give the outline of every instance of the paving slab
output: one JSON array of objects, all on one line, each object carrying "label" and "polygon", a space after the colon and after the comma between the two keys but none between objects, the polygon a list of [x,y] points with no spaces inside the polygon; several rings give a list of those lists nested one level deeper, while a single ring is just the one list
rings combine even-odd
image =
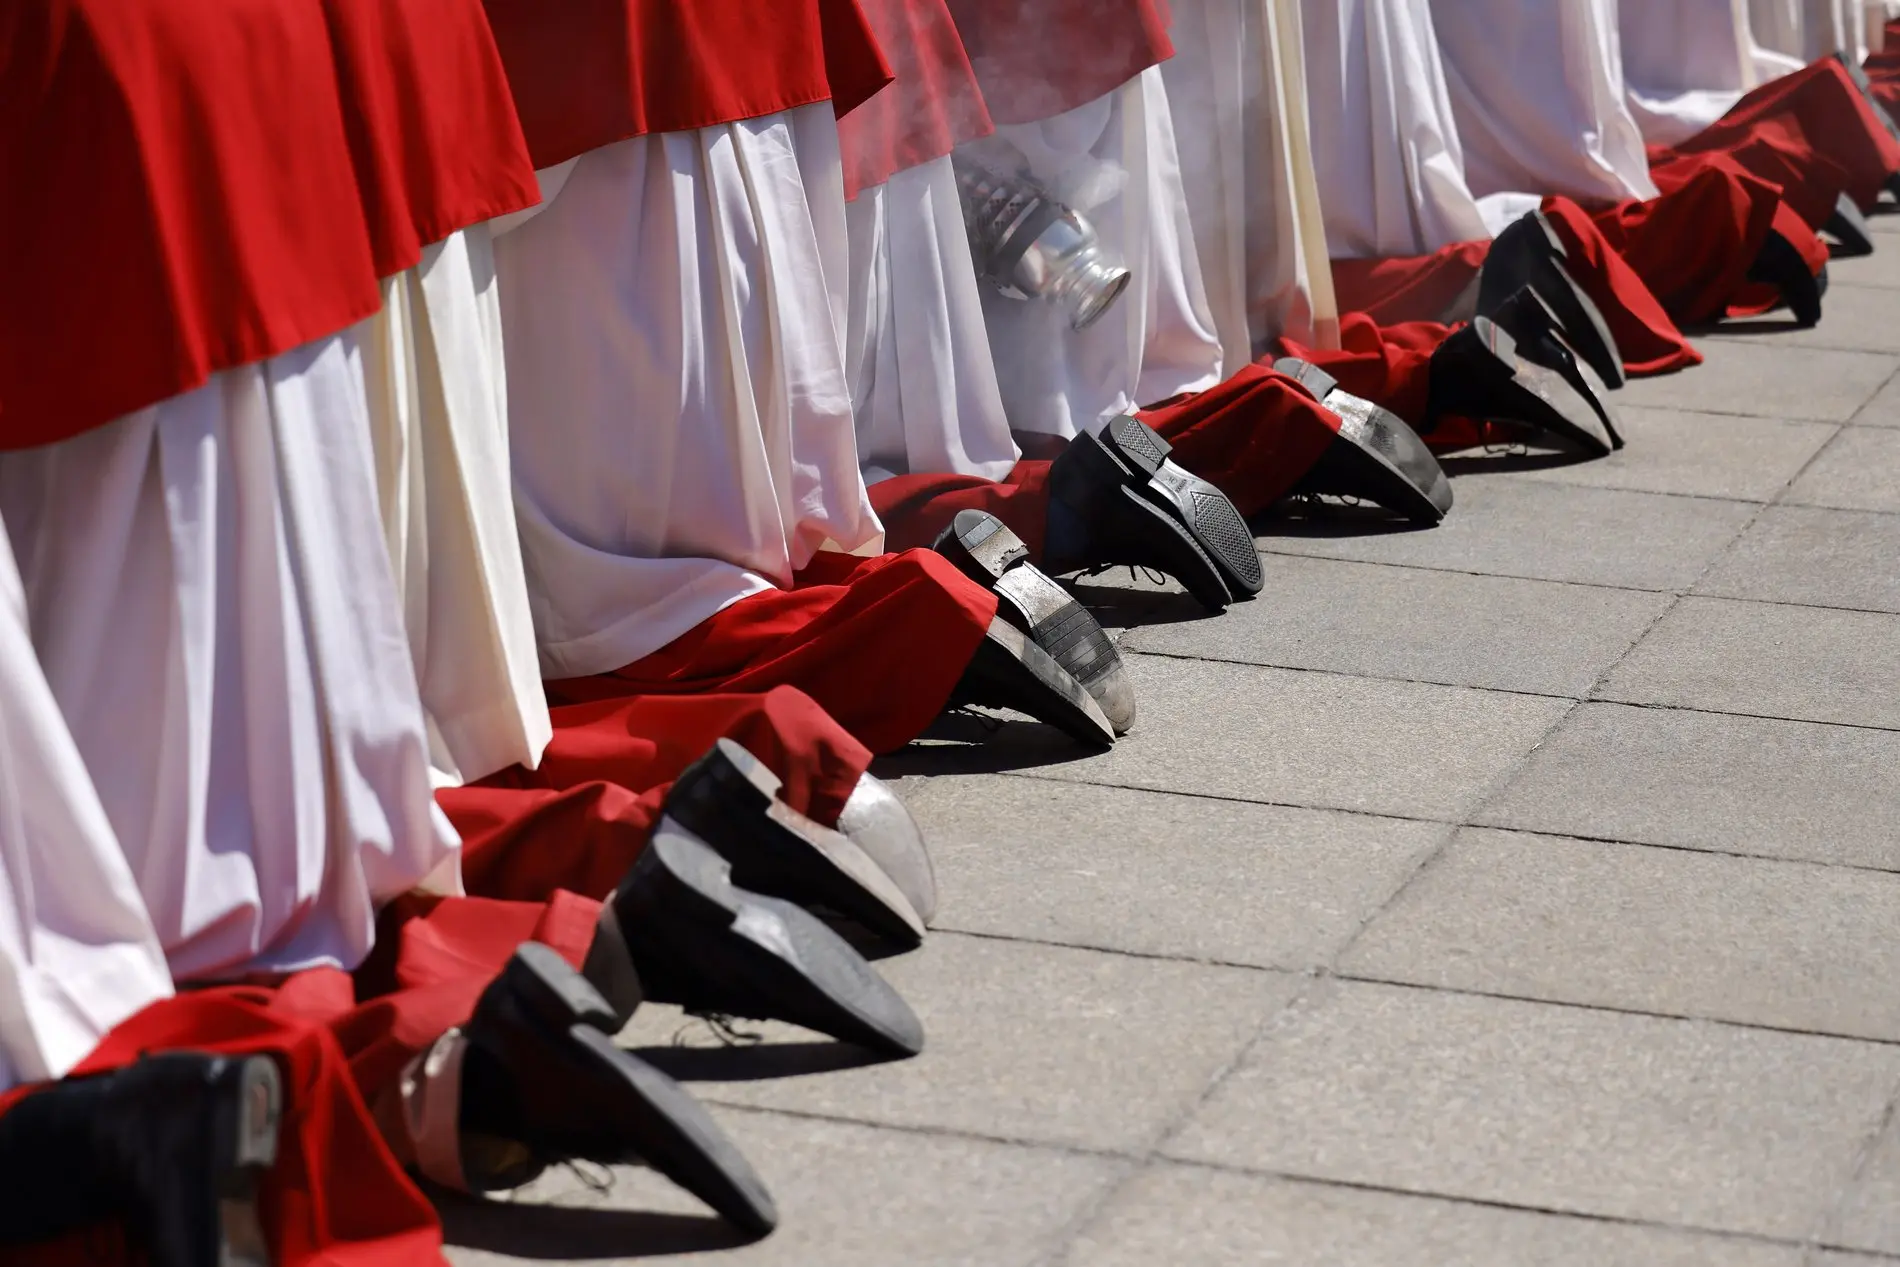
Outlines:
[{"label": "paving slab", "polygon": [[[755,1048],[679,1050],[680,1014],[673,1008],[642,1009],[621,1041],[640,1047],[710,1100],[896,1126],[953,1131],[1013,1141],[1128,1152],[1143,1148],[1198,1097],[1208,1082],[1299,989],[1304,979],[1289,974],[939,933],[919,952],[879,965],[926,1025],[927,1049],[916,1059],[839,1068],[853,1054],[785,1025],[758,1025],[767,1042]],[[802,1060],[817,1071],[796,1076],[759,1077],[755,1071],[797,1068]]]},{"label": "paving slab", "polygon": [[1900,358],[1887,354],[1819,349],[1790,345],[1790,334],[1752,336],[1744,339],[1702,338],[1694,342],[1706,360],[1702,366],[1681,373],[1631,380],[1616,397],[1619,405],[1746,415],[1770,419],[1845,422],[1882,387],[1900,364]]},{"label": "paving slab", "polygon": [[[1838,286],[1900,289],[1900,251],[1896,251],[1889,245],[1887,249],[1876,249],[1872,254],[1853,258],[1836,258],[1829,261],[1830,287],[1824,308]],[[1890,233],[1900,233],[1900,227],[1894,227],[1895,217],[1877,217],[1869,223]],[[1833,309],[1827,306],[1823,321],[1824,326],[1836,316]]]},{"label": "paving slab", "polygon": [[1269,523],[1260,547],[1273,552],[1565,582],[1670,591],[1690,586],[1758,510],[1753,504],[1569,486],[1515,479],[1468,478],[1455,481],[1456,508],[1438,528],[1427,531],[1369,533],[1361,529],[1311,527],[1301,536],[1293,523]]},{"label": "paving slab", "polygon": [[1892,776],[1900,767],[1900,734],[1757,718],[1596,704],[1580,705],[1535,753],[1509,787],[1473,817],[1478,823],[1546,832],[1900,870],[1900,794]]},{"label": "paving slab", "polygon": [[1633,406],[1619,408],[1626,448],[1596,461],[1541,464],[1528,460],[1515,477],[1582,486],[1765,502],[1775,498],[1837,430],[1833,423],[1796,422]]},{"label": "paving slab", "polygon": [[1900,676],[1900,615],[1790,606],[1691,596],[1681,601],[1608,676],[1599,694],[1607,700],[1900,729],[1900,693],[1893,689]]},{"label": "paving slab", "polygon": [[1900,1255],[1900,1120],[1890,1115],[1822,1238],[1829,1245]]},{"label": "paving slab", "polygon": [[1900,513],[1900,480],[1894,477],[1900,469],[1900,430],[1878,427],[1845,428],[1792,486],[1783,500],[1787,503]]},{"label": "paving slab", "polygon": [[1700,350],[1708,343],[1732,341],[1760,345],[1764,335],[1745,333],[1754,325],[1773,330],[1773,346],[1782,347],[1836,349],[1891,353],[1900,352],[1900,329],[1892,319],[1895,297],[1890,290],[1850,280],[1852,269],[1837,277],[1833,271],[1840,266],[1883,261],[1878,267],[1890,274],[1895,271],[1889,250],[1858,261],[1835,261],[1830,263],[1830,284],[1824,299],[1824,317],[1818,325],[1806,329],[1790,328],[1786,311],[1758,318],[1728,321],[1721,326],[1722,333],[1697,337],[1696,344]]},{"label": "paving slab", "polygon": [[1900,1071],[1900,1049],[1846,1040],[1382,985],[1336,982],[1317,988],[1284,1015],[1166,1148],[1177,1159],[1425,1193],[1788,1239],[1803,1239],[1817,1228],[1850,1175]]},{"label": "paving slab", "polygon": [[887,1267],[891,1264],[995,1264],[1028,1267],[1060,1249],[1066,1226],[1121,1173],[1125,1165],[1107,1158],[744,1111],[715,1109],[715,1115],[765,1180],[781,1212],[781,1228],[766,1240],[744,1245],[690,1196],[650,1170],[617,1167],[604,1193],[567,1168],[556,1168],[508,1199],[455,1203],[445,1211],[453,1264],[482,1267],[520,1257],[566,1261],[714,1261],[739,1267],[822,1264],[826,1267]]},{"label": "paving slab", "polygon": [[1582,696],[1664,610],[1670,598],[1655,593],[1286,556],[1268,560],[1269,585],[1261,601],[1231,610],[1225,620],[1146,627],[1130,631],[1120,645],[1135,651],[1574,697]]},{"label": "paving slab", "polygon": [[1685,1267],[1802,1267],[1801,1248],[1750,1240],[1214,1170],[1195,1166],[1161,1164],[1132,1179],[1076,1241],[1063,1261],[1070,1267],[1246,1267],[1274,1263],[1335,1267]]},{"label": "paving slab", "polygon": [[916,781],[902,792],[930,842],[942,896],[940,928],[1163,956],[1295,969],[1325,965],[1450,830],[1438,824],[1129,790],[1086,787],[1001,775],[967,775]]},{"label": "paving slab", "polygon": [[1881,427],[1900,427],[1900,374],[1886,383],[1850,420],[1850,425]]},{"label": "paving slab", "polygon": [[[1141,703],[1137,727],[1107,754],[1038,768],[1037,776],[1236,799],[1452,821],[1484,799],[1572,704],[1545,697],[1234,664],[1131,655],[1125,658]],[[1007,763],[1013,738],[1007,731],[968,759]],[[927,768],[933,756],[921,753],[907,769]]]},{"label": "paving slab", "polygon": [[1823,866],[1469,828],[1460,833],[1350,947],[1337,967],[1342,974],[1527,998],[1568,1002],[1900,1042],[1900,991],[1868,987],[1900,979],[1900,877]]},{"label": "paving slab", "polygon": [[1794,506],[1773,506],[1767,509],[1714,565],[1694,592],[1710,596],[1900,613],[1900,515]]}]

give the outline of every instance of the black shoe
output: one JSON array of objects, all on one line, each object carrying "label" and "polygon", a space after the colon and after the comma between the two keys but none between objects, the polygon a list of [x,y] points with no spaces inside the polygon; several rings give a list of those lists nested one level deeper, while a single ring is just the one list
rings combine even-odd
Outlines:
[{"label": "black shoe", "polygon": [[1107,565],[1149,567],[1175,579],[1210,612],[1223,611],[1234,599],[1221,569],[1186,525],[1141,491],[1142,479],[1128,470],[1095,436],[1081,434],[1052,461],[1044,564],[1052,574]]},{"label": "black shoe", "polygon": [[1541,211],[1532,211],[1507,227],[1495,239],[1480,270],[1477,315],[1490,316],[1523,286],[1534,286],[1551,306],[1569,343],[1609,387],[1620,388],[1626,380],[1621,354],[1597,305],[1569,273],[1565,265],[1567,254],[1561,240]]},{"label": "black shoe", "polygon": [[269,1267],[270,1259],[256,1208],[258,1182],[277,1159],[283,1095],[281,1073],[268,1056],[225,1057],[193,1052],[165,1052],[146,1056],[116,1072],[58,1082],[19,1100],[0,1122],[0,1247],[43,1243],[114,1218],[150,1267]]},{"label": "black shoe", "polygon": [[1781,232],[1770,230],[1759,255],[1747,272],[1749,281],[1774,287],[1780,293],[1783,302],[1802,326],[1812,327],[1819,323],[1822,312],[1822,299],[1826,286],[1825,268],[1819,276],[1813,274],[1797,248]]},{"label": "black shoe", "polygon": [[899,888],[923,923],[929,925],[936,913],[938,897],[932,861],[919,825],[889,784],[868,772],[861,776],[839,815],[836,828],[857,843]]},{"label": "black shoe", "polygon": [[846,916],[881,937],[907,949],[922,944],[924,923],[889,876],[848,836],[821,825],[776,798],[782,781],[751,753],[731,739],[722,739],[677,778],[667,793],[664,812],[719,853],[731,865],[733,881],[745,889]]},{"label": "black shoe", "polygon": [[1235,598],[1257,594],[1265,581],[1252,534],[1233,503],[1218,489],[1169,460],[1171,445],[1140,420],[1125,415],[1109,422],[1098,435],[1080,434],[1052,464],[1050,472],[1051,504],[1045,562],[1052,573],[1107,563],[1152,567],[1176,578],[1208,611],[1221,611]]},{"label": "black shoe", "polygon": [[1598,411],[1557,372],[1520,356],[1513,336],[1488,318],[1481,317],[1459,330],[1436,349],[1431,360],[1429,413],[1434,422],[1448,414],[1489,422],[1515,423],[1546,433],[1590,455],[1603,457],[1613,451],[1615,445]]},{"label": "black shoe", "polygon": [[1837,201],[1837,206],[1822,230],[1832,239],[1830,255],[1839,258],[1849,258],[1871,255],[1875,249],[1870,227],[1864,215],[1850,197],[1843,193]]},{"label": "black shoe", "polygon": [[604,909],[583,972],[624,1020],[643,999],[676,1004],[692,1012],[786,1021],[890,1055],[911,1056],[923,1048],[922,1026],[904,1000],[841,938],[799,906],[734,887],[728,862],[670,818],[664,818]]},{"label": "black shoe", "polygon": [[968,704],[1011,709],[1053,725],[1083,744],[1104,748],[1114,745],[1115,730],[1089,691],[1038,644],[999,614],[992,622],[953,693],[950,705]]},{"label": "black shoe", "polygon": [[1499,307],[1492,319],[1513,338],[1520,358],[1559,373],[1575,392],[1587,402],[1597,414],[1614,448],[1625,447],[1619,428],[1620,418],[1601,379],[1568,343],[1554,313],[1535,287],[1525,287]]},{"label": "black shoe", "polygon": [[1411,427],[1389,411],[1339,389],[1334,378],[1309,362],[1287,357],[1275,363],[1274,370],[1300,382],[1338,421],[1337,435],[1316,464],[1291,490],[1295,494],[1338,495],[1368,500],[1412,523],[1437,525],[1453,506],[1452,486],[1434,455]]},{"label": "black shoe", "polygon": [[1035,641],[1089,692],[1117,735],[1126,734],[1135,721],[1136,701],[1119,653],[1091,613],[1029,561],[1029,548],[999,519],[979,510],[961,510],[932,546],[952,561],[965,575],[998,595],[998,614]]},{"label": "black shoe", "polygon": [[615,1014],[598,992],[550,947],[531,942],[520,946],[504,970],[486,989],[464,1031],[468,1046],[463,1058],[460,1127],[471,1146],[489,1138],[525,1147],[539,1167],[560,1161],[585,1160],[603,1164],[645,1163],[686,1189],[746,1233],[763,1237],[777,1225],[777,1211],[765,1186],[738,1149],[698,1103],[673,1079],[611,1042]]}]

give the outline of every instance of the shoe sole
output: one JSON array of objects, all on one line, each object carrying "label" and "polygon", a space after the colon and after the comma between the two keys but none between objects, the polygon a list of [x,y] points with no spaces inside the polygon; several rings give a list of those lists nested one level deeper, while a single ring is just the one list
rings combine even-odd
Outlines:
[{"label": "shoe sole", "polygon": [[1868,222],[1857,206],[1845,193],[1837,200],[1837,206],[1822,230],[1833,238],[1837,246],[1830,251],[1833,256],[1843,258],[1863,257],[1874,253],[1875,247]]},{"label": "shoe sole", "polygon": [[590,1062],[585,1069],[572,1071],[593,1087],[586,1098],[590,1103],[627,1109],[616,1124],[626,1126],[623,1161],[647,1164],[704,1202],[733,1225],[757,1238],[770,1233],[777,1225],[776,1207],[765,1185],[743,1155],[699,1103],[674,1080],[632,1054],[617,1048],[600,1022],[607,1002],[550,947],[530,942],[519,948],[504,970],[508,990],[534,1023],[553,1033],[567,1036]]},{"label": "shoe sole", "polygon": [[217,1109],[215,1174],[218,1199],[219,1241],[217,1267],[270,1267],[271,1255],[258,1210],[258,1191],[263,1175],[277,1162],[283,1106],[282,1076],[273,1059],[261,1055],[239,1059],[222,1076],[221,1101]]},{"label": "shoe sole", "polygon": [[1124,415],[1111,420],[1097,436],[1104,448],[1144,481],[1138,489],[1178,519],[1210,559],[1220,568],[1224,580],[1233,595],[1255,596],[1264,588],[1264,574],[1253,534],[1231,500],[1212,485],[1169,460],[1172,446],[1139,418]]},{"label": "shoe sole", "polygon": [[1053,726],[1085,745],[1100,748],[1112,747],[1116,736],[1112,725],[1085,686],[1030,637],[1000,615],[993,620],[964,674],[956,698],[961,702],[1014,709]]},{"label": "shoe sole", "polygon": [[[1515,294],[1490,318],[1513,337],[1518,358],[1559,374],[1598,417],[1614,450],[1625,447],[1620,431],[1620,416],[1609,398],[1608,389],[1588,360],[1577,353],[1548,299],[1535,284]],[[1513,323],[1528,324],[1523,337]],[[1543,346],[1544,339],[1556,344],[1554,350]]]},{"label": "shoe sole", "polygon": [[[1338,438],[1322,463],[1296,491],[1344,493],[1365,496],[1408,521],[1428,525],[1440,523],[1453,506],[1453,491],[1441,465],[1421,438],[1393,414],[1363,399],[1335,390],[1322,403],[1339,421]],[[1353,483],[1366,482],[1366,491],[1326,485],[1329,469],[1351,478],[1344,469],[1349,464],[1358,468]]]},{"label": "shoe sole", "polygon": [[1479,315],[1489,315],[1524,285],[1532,285],[1543,293],[1572,344],[1606,384],[1620,388],[1626,380],[1620,352],[1599,307],[1566,269],[1563,243],[1542,213],[1534,211],[1499,235],[1514,265],[1501,276],[1495,275],[1487,282],[1480,267]]},{"label": "shoe sole", "polygon": [[[783,781],[752,753],[731,739],[722,738],[674,783],[665,810],[729,861],[738,886],[805,905],[818,905],[854,921],[885,940],[907,949],[921,945],[925,926],[910,902],[879,865],[846,835],[817,823],[777,798]],[[745,822],[749,814],[761,815],[763,824]],[[693,793],[704,779],[705,797]]]},{"label": "shoe sole", "polygon": [[[735,888],[728,864],[709,846],[664,817],[613,902],[613,918],[602,918],[595,940],[608,939],[608,951],[632,966],[651,998],[693,1010],[785,1021],[889,1055],[914,1056],[924,1044],[921,1025],[907,1004],[849,945],[798,905]],[[684,954],[665,926],[670,921],[691,921],[714,932],[715,940]],[[645,887],[650,921],[628,928],[618,915],[623,896]]]},{"label": "shoe sole", "polygon": [[1014,627],[1028,634],[1090,693],[1118,736],[1130,731],[1135,719],[1135,699],[1118,652],[1093,615],[1058,584],[1028,561],[1029,551],[1019,538],[995,517],[979,511],[961,511],[934,547],[970,578],[996,593],[1000,611]]}]

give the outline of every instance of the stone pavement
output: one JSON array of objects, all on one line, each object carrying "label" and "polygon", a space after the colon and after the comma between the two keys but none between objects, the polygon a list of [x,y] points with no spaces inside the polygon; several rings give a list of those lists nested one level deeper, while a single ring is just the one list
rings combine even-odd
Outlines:
[{"label": "stone pavement", "polygon": [[549,1177],[510,1204],[455,1205],[446,1218],[458,1264],[702,1254],[698,1261],[831,1267],[1200,1264],[1858,1267],[1900,1260],[1900,345],[1900,216],[1877,221],[1884,253],[1836,265],[1821,328],[1702,338],[1706,367],[1621,392],[1630,449],[1596,464],[1484,455],[1457,463],[1456,511],[1438,531],[1378,532],[1359,522],[1273,525],[1264,596],[1213,621],[1181,596],[1094,579],[1082,591],[1119,623],[1142,705],[1137,730],[1110,754],[1087,759],[1026,723],[977,748],[939,742],[887,763],[934,843],[945,909],[926,949],[882,966],[925,1018],[930,1046],[917,1061],[862,1066],[849,1050],[768,1026],[761,1047],[718,1047],[704,1026],[663,1010],[642,1015],[626,1038],[695,1083],[778,1195],[785,1224],[772,1239],[740,1249],[686,1196],[642,1171]]}]

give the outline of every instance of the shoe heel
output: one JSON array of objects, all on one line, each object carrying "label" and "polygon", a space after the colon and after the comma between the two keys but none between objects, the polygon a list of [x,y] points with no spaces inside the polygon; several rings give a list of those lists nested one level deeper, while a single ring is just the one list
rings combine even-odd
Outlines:
[{"label": "shoe heel", "polygon": [[270,1267],[270,1254],[257,1206],[257,1192],[262,1174],[275,1164],[279,1149],[283,1099],[282,1078],[274,1060],[264,1055],[244,1058],[224,1074],[226,1103],[222,1112],[224,1145],[230,1153],[223,1159],[217,1181],[219,1238],[216,1267]]},{"label": "shoe heel", "polygon": [[1122,415],[1110,421],[1099,435],[1106,446],[1131,468],[1138,469],[1150,478],[1159,471],[1171,452],[1172,446],[1143,421],[1131,415]]},{"label": "shoe heel", "polygon": [[550,947],[534,941],[520,945],[503,972],[510,995],[526,1016],[552,1033],[563,1033],[575,1023],[612,1033],[617,1029],[617,1013],[600,991]]},{"label": "shoe heel", "polygon": [[729,738],[721,738],[679,776],[667,798],[669,813],[681,800],[704,801],[715,806],[761,810],[773,801],[782,787],[782,780],[747,749]]},{"label": "shoe heel", "polygon": [[1000,580],[1009,569],[1029,558],[1030,550],[1015,533],[994,516],[982,511],[967,510],[959,512],[934,547],[948,557],[972,579],[987,587]]}]

